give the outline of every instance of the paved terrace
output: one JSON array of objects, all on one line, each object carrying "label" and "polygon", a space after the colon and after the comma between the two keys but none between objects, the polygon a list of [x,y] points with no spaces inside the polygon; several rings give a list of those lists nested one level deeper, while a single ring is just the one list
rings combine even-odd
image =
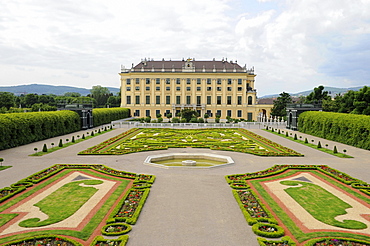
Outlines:
[{"label": "paved terrace", "polygon": [[[355,157],[350,159],[339,158],[294,142],[259,129],[248,129],[269,139],[304,154],[304,157],[260,157],[248,154],[225,151],[215,151],[207,149],[173,149],[151,152],[144,152],[118,156],[78,156],[77,153],[127,130],[127,128],[120,128],[55,152],[39,157],[27,156],[33,153],[35,147],[41,150],[44,143],[51,144],[58,144],[59,139],[73,138],[71,134],[46,140],[7,150],[0,151],[0,157],[4,158],[4,165],[10,165],[14,167],[0,172],[0,188],[5,187],[32,174],[57,163],[77,164],[103,164],[116,169],[139,173],[153,174],[157,176],[148,199],[137,223],[129,234],[130,238],[128,246],[164,245],[197,245],[208,246],[241,245],[258,246],[256,236],[246,222],[224,178],[225,175],[238,173],[253,172],[266,169],[276,164],[324,164],[344,172],[356,178],[370,182],[370,175],[369,171],[370,159],[369,151],[364,150],[314,137],[296,132],[298,136],[308,137],[309,141],[315,138],[315,144],[319,139],[323,147],[328,143],[331,150],[335,144],[340,152],[345,148],[348,154]],[[148,155],[171,152],[184,153],[211,153],[231,156],[236,164],[223,167],[199,170],[182,168],[172,169],[162,169],[142,164]],[[87,131],[82,131],[72,135],[82,135]]]}]

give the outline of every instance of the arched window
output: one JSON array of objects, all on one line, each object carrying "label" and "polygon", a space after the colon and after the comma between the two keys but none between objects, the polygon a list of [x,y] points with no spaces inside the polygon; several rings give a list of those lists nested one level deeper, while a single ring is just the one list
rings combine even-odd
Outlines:
[{"label": "arched window", "polygon": [[252,96],[248,96],[248,105],[251,105],[253,100],[252,101]]}]

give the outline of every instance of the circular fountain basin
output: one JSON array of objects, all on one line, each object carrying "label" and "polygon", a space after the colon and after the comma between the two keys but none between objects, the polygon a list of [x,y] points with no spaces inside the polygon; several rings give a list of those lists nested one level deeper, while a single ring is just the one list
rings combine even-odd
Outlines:
[{"label": "circular fountain basin", "polygon": [[144,162],[144,164],[168,169],[169,168],[210,168],[234,164],[234,162],[232,158],[228,156],[218,155],[214,154],[200,153],[201,154],[195,153],[171,153],[167,154],[154,155],[148,156]]}]

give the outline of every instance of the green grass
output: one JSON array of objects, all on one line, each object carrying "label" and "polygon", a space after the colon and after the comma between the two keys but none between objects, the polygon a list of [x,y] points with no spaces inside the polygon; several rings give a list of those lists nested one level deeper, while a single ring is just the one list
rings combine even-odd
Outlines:
[{"label": "green grass", "polygon": [[[343,153],[337,152],[339,153],[334,153],[334,151],[330,149],[324,148],[325,147],[318,148],[317,145],[309,143],[304,143],[306,142],[298,139],[294,139],[294,137],[288,136],[282,133],[279,134],[279,133],[275,131],[273,132],[270,130],[263,129],[263,130],[279,136],[282,137],[283,137],[296,142],[318,150],[341,158],[354,158],[351,156]],[[321,144],[323,145],[322,142]]]},{"label": "green grass", "polygon": [[12,219],[18,215],[16,214],[0,214],[0,228],[3,224],[4,225]]},{"label": "green grass", "polygon": [[0,166],[0,171],[4,170],[11,167],[13,166]]},{"label": "green grass", "polygon": [[[259,182],[270,181],[275,180],[279,178],[284,178],[294,174],[303,170],[292,170],[287,172],[277,175],[270,177],[263,178],[256,180],[251,180],[250,182],[255,188],[263,199],[269,206],[298,241],[298,242],[302,242],[310,239],[322,237],[342,237],[353,238],[363,240],[368,240],[368,236],[362,235],[349,233],[336,231],[323,231],[306,233],[301,231],[301,230],[288,214],[283,210],[269,194]],[[341,189],[363,200],[368,203],[370,203],[370,198],[369,198],[354,191],[347,186],[329,178],[325,175],[317,171],[311,171],[305,170],[305,172],[310,172],[322,178],[330,183],[335,185]]]},{"label": "green grass", "polygon": [[[106,131],[101,131],[101,133],[94,133],[94,136],[89,135],[84,138],[85,139],[80,138],[76,140],[75,141],[75,142],[70,141],[66,143],[65,144],[64,142],[62,147],[56,146],[57,147],[48,148],[47,152],[40,151],[33,154],[28,155],[31,156],[42,156],[56,151],[70,146],[81,142],[85,140],[87,140],[96,136],[98,136],[107,132],[114,130],[115,129],[109,129]],[[42,151],[42,148],[41,149]]]},{"label": "green grass", "polygon": [[[87,224],[81,231],[65,230],[45,230],[41,232],[46,235],[53,234],[69,236],[82,239],[86,241],[91,235],[96,228],[102,221],[104,217],[112,207],[115,201],[119,198],[126,188],[130,181],[120,178],[118,178],[100,173],[93,172],[89,170],[84,169],[83,172],[101,178],[112,180],[117,180],[122,182],[113,193],[98,211],[90,220]],[[0,207],[0,212],[21,201],[41,189],[71,172],[76,170],[70,169],[72,170],[65,170],[48,179],[44,182],[33,188],[24,192],[18,197],[8,202],[3,203]],[[0,238],[0,244],[14,240],[40,235],[40,231],[30,232],[17,234],[9,237]]]},{"label": "green grass", "polygon": [[154,128],[137,129],[133,132],[134,128],[130,130],[79,153],[80,154],[125,154],[143,151],[147,151],[171,148],[184,148],[188,147],[197,148],[207,148],[217,150],[233,151],[238,152],[247,153],[264,156],[303,156],[292,150],[271,141],[244,129],[212,129],[208,128],[204,129],[166,129],[166,131]]},{"label": "green grass", "polygon": [[97,189],[93,187],[83,187],[79,184],[92,185],[96,185],[104,182],[100,180],[85,180],[83,181],[79,181],[68,183],[61,187],[45,198],[39,202],[33,205],[40,208],[41,212],[45,213],[49,217],[45,220],[41,222],[39,218],[31,218],[21,222],[19,225],[23,227],[38,227],[53,224],[61,221],[71,216],[82,206],[96,193]]},{"label": "green grass", "polygon": [[[358,221],[350,220],[345,220],[341,222],[335,219],[336,216],[347,214],[346,209],[351,208],[351,206],[321,187],[317,185],[306,182],[292,181],[282,181],[281,184],[289,186],[294,186],[284,190],[296,201],[309,213],[316,219],[326,224],[339,227],[350,229],[363,229],[367,228],[366,224]],[[298,186],[300,187],[293,187]]]}]

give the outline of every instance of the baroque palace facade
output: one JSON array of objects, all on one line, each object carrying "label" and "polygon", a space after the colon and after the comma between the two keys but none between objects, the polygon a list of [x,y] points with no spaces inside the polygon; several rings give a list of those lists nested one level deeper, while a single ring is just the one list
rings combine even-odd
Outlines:
[{"label": "baroque palace facade", "polygon": [[157,61],[145,59],[135,66],[130,69],[121,68],[121,107],[130,108],[132,116],[137,117],[143,117],[150,116],[155,119],[157,114],[161,114],[165,118],[167,113],[171,113],[175,118],[182,109],[189,109],[197,111],[200,117],[204,117],[204,114],[208,114],[210,119],[214,119],[218,114],[222,120],[229,116],[232,118],[243,118],[246,120],[257,121],[263,116],[268,118],[273,105],[262,104],[258,104],[256,94],[254,69],[247,69],[246,66],[242,67],[235,62],[225,60],[197,61],[194,59],[190,59],[179,61]]}]

